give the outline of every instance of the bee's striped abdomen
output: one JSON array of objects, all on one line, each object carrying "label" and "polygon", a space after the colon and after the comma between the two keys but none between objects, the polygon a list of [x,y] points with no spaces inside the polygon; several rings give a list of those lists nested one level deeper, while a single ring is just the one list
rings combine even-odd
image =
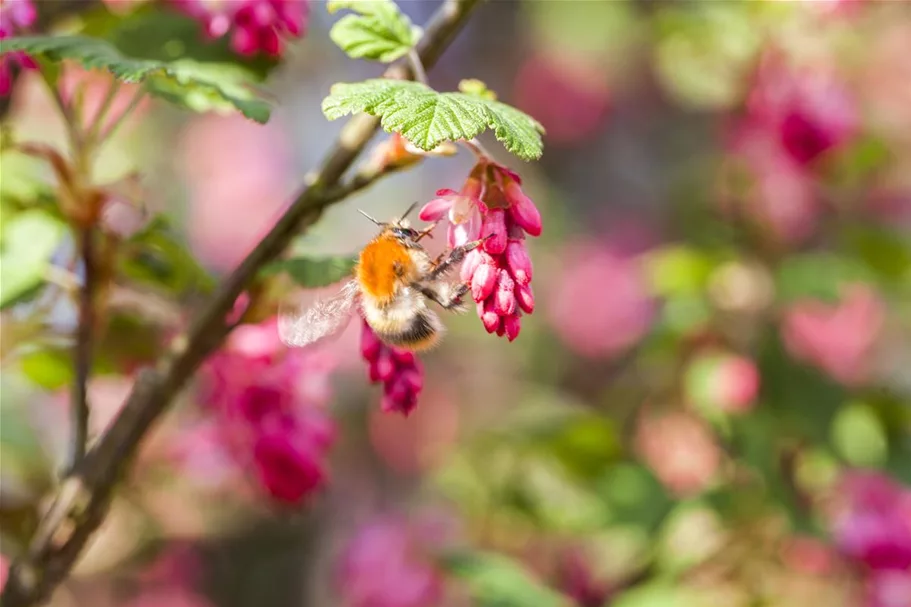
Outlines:
[{"label": "bee's striped abdomen", "polygon": [[442,335],[442,326],[439,320],[433,312],[425,309],[413,317],[407,324],[398,326],[393,329],[392,325],[385,328],[388,330],[379,330],[374,326],[374,331],[378,338],[389,345],[412,351],[420,351],[428,349],[437,344]]}]

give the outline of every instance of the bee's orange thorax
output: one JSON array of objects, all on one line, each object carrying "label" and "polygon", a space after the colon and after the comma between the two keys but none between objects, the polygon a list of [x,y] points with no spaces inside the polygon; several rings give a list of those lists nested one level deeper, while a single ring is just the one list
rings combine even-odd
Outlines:
[{"label": "bee's orange thorax", "polygon": [[357,269],[357,279],[362,290],[368,295],[381,301],[389,301],[396,292],[398,285],[414,272],[414,264],[407,250],[398,240],[390,236],[381,236],[368,244],[361,252]]}]

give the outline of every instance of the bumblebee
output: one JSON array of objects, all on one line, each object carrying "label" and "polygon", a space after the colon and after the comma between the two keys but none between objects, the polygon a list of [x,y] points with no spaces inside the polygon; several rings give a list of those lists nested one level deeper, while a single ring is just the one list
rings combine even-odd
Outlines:
[{"label": "bumblebee", "polygon": [[464,260],[468,253],[482,244],[483,240],[474,241],[454,248],[433,260],[419,242],[434,229],[436,223],[421,232],[409,226],[407,217],[414,208],[414,203],[401,217],[390,222],[380,222],[361,211],[361,213],[380,228],[380,233],[361,250],[352,279],[343,286],[338,294],[318,301],[308,308],[291,313],[280,311],[278,326],[280,339],[288,346],[301,347],[313,344],[339,332],[346,326],[357,304],[363,317],[379,339],[388,345],[416,352],[426,350],[438,344],[446,329],[437,315],[427,304],[433,301],[446,311],[463,311],[462,298],[470,287],[465,284],[452,284],[445,279],[448,273]]}]

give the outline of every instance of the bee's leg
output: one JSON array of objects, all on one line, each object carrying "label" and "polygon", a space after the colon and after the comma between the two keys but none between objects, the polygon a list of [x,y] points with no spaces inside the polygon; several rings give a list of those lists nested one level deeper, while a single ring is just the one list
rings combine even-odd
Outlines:
[{"label": "bee's leg", "polygon": [[431,281],[437,279],[448,271],[456,264],[461,262],[469,252],[477,248],[493,235],[492,234],[484,238],[461,245],[453,248],[444,259],[439,262],[427,276],[426,280]]},{"label": "bee's leg", "polygon": [[444,283],[435,288],[422,283],[416,283],[412,286],[425,296],[438,304],[446,310],[459,310],[463,308],[462,298],[468,291],[470,287],[466,284],[453,285]]}]

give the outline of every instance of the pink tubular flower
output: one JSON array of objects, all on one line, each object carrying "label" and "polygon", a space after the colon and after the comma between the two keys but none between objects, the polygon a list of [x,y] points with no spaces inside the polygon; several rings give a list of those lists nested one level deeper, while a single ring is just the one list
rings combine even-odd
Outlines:
[{"label": "pink tubular flower", "polygon": [[203,402],[212,408],[219,421],[222,439],[227,443],[228,449],[239,461],[249,464],[266,493],[280,503],[298,504],[326,481],[325,458],[334,438],[334,425],[322,409],[329,396],[329,374],[334,364],[321,353],[294,349],[286,350],[278,341],[275,320],[257,325],[244,325],[234,332],[225,348],[210,359],[204,370]]},{"label": "pink tubular flower", "polygon": [[860,283],[846,289],[844,298],[836,305],[829,305],[822,302],[809,300],[796,303],[785,313],[782,329],[785,344],[791,355],[798,359],[812,364],[823,370],[836,380],[847,385],[856,385],[864,382],[869,372],[870,355],[884,321],[885,310],[882,303],[873,291]]},{"label": "pink tubular flower", "polygon": [[489,161],[481,161],[474,167],[460,192],[446,189],[437,191],[438,197],[425,205],[419,214],[423,221],[437,221],[446,216],[449,222],[448,245],[454,247],[484,238],[483,245],[467,254],[460,271],[461,279],[470,286],[472,297],[477,305],[477,312],[486,330],[513,341],[520,334],[522,313],[532,314],[535,304],[531,283],[533,270],[531,260],[525,245],[525,235],[537,236],[542,233],[541,213],[522,190],[519,176],[505,167]]},{"label": "pink tubular flower", "polygon": [[407,417],[416,407],[418,397],[423,387],[423,368],[414,353],[385,345],[376,336],[368,324],[364,321],[362,330],[361,349],[362,356],[368,363],[368,370],[370,381],[383,383],[384,391],[382,402],[382,410],[386,412],[398,412]]},{"label": "pink tubular flower", "polygon": [[441,604],[443,590],[442,577],[430,560],[416,534],[403,523],[395,520],[382,520],[371,524],[359,530],[342,555],[339,565],[339,585],[350,607],[431,607]]},{"label": "pink tubular flower", "polygon": [[307,0],[173,0],[181,10],[202,22],[207,36],[211,38],[219,38],[231,32],[231,46],[237,53],[247,56],[254,55],[261,51],[272,56],[280,56],[283,51],[283,38],[299,37],[304,33],[307,19]]},{"label": "pink tubular flower", "polygon": [[[38,15],[32,0],[0,0],[0,40],[10,37],[30,27],[35,21]],[[0,96],[5,96],[9,94],[12,84],[11,62],[17,64],[22,68],[34,69],[38,66],[27,54],[20,52],[11,52],[0,55]]]},{"label": "pink tubular flower", "polygon": [[867,601],[864,607],[906,607],[911,604],[911,570],[902,571],[898,570],[883,570],[872,573],[866,580],[867,592]]}]

